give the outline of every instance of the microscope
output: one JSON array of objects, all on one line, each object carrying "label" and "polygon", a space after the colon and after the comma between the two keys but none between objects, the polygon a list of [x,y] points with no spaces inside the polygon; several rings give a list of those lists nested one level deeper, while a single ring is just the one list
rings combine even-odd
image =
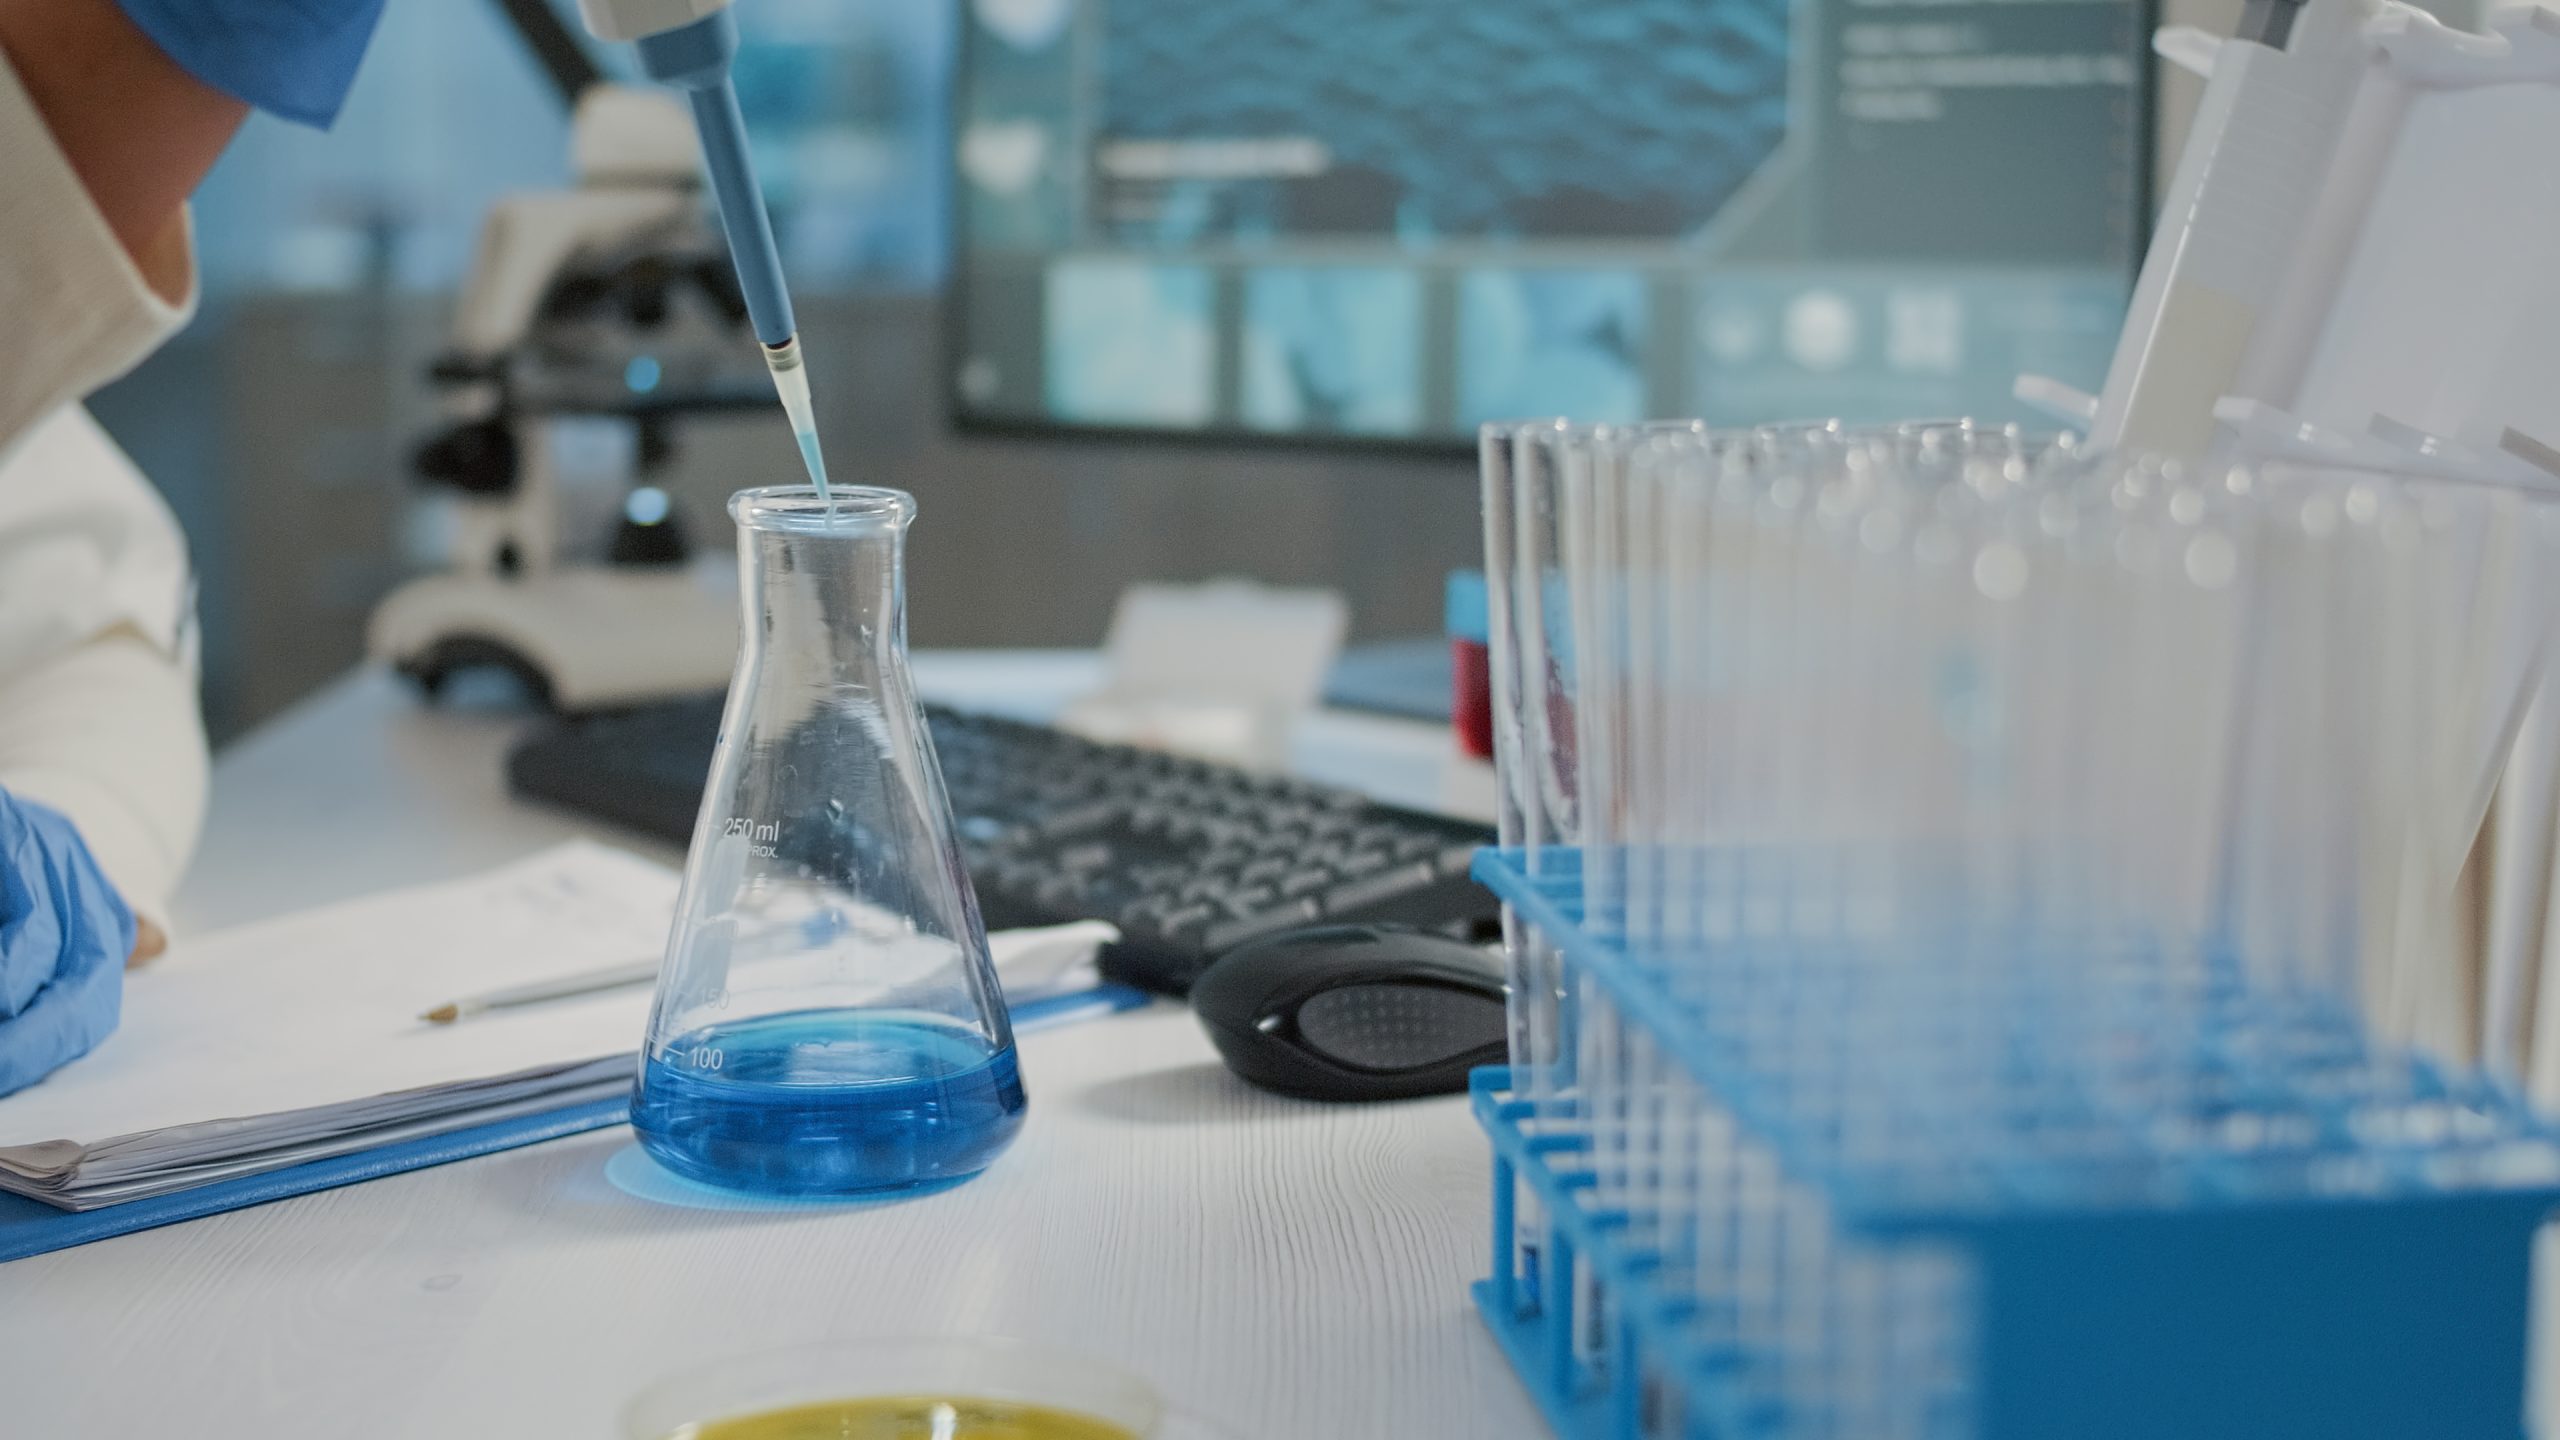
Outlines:
[{"label": "microscope", "polygon": [[[666,90],[608,84],[542,0],[501,0],[510,20],[572,108],[569,188],[507,196],[487,216],[444,349],[430,367],[443,418],[414,454],[415,478],[449,508],[443,569],[408,581],[383,600],[370,620],[368,649],[436,697],[462,671],[491,667],[513,672],[536,702],[566,713],[615,708],[720,688],[731,670],[737,641],[736,577],[724,544],[696,555],[665,492],[649,482],[675,454],[680,426],[696,418],[777,408],[729,250],[706,204],[695,121]],[[563,534],[563,454],[601,425],[629,427],[621,513],[610,538]]]}]

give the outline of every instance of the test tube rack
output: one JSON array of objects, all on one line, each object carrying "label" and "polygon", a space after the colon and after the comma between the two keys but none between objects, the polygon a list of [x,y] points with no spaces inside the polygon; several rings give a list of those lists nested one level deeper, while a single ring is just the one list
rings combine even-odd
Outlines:
[{"label": "test tube rack", "polygon": [[[2233,1440],[2291,1434],[2333,1440],[2512,1440],[2524,1433],[2530,1258],[2535,1231],[2560,1200],[2560,1136],[2503,1083],[2376,1040],[2349,1007],[2319,994],[2270,993],[2208,963],[2179,984],[2173,964],[2030,968],[1928,993],[1894,981],[1890,958],[1793,944],[1775,956],[1735,942],[1664,957],[1585,909],[1578,851],[1482,851],[1474,873],[1509,905],[1515,939],[1552,955],[1563,1041],[1547,1064],[1478,1070],[1472,1104],[1494,1148],[1491,1276],[1474,1287],[1481,1314],[1558,1435],[1569,1440]],[[1890,1125],[1859,1139],[1861,1105]],[[2110,1037],[2149,1036],[2130,1059]]]}]

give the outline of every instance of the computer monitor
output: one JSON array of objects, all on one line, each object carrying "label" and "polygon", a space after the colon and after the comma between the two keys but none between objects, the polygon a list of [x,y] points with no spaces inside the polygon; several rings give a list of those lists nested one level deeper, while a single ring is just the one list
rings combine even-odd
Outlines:
[{"label": "computer monitor", "polygon": [[1734,425],[1820,416],[2026,418],[2011,389],[2021,371],[2099,387],[2146,237],[2151,138],[2151,0],[967,0],[960,39],[948,381],[962,424],[1451,444],[1485,420],[1551,413],[1600,420],[1681,414]]}]

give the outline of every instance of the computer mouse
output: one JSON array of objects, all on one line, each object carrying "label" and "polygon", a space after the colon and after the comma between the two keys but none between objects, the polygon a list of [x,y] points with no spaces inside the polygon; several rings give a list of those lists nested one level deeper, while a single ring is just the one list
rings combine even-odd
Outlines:
[{"label": "computer mouse", "polygon": [[1461,1092],[1473,1067],[1504,1061],[1506,1054],[1504,987],[1498,960],[1475,946],[1440,935],[1382,925],[1337,925],[1292,930],[1239,946],[1213,963],[1192,985],[1190,1003],[1231,1070],[1248,1082],[1281,1094],[1327,1101],[1372,1101]]}]

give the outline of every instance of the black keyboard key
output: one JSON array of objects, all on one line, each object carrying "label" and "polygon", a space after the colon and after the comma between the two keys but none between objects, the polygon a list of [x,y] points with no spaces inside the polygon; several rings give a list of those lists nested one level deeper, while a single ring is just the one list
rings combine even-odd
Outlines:
[{"label": "black keyboard key", "polygon": [[1321,899],[1325,915],[1337,918],[1407,892],[1421,889],[1437,879],[1435,867],[1427,864],[1413,864],[1357,878],[1326,892]]},{"label": "black keyboard key", "polygon": [[1070,873],[1081,874],[1103,870],[1110,865],[1115,853],[1109,845],[1100,843],[1084,843],[1057,852],[1055,863],[1062,870]]},{"label": "black keyboard key", "polygon": [[1408,860],[1432,856],[1446,843],[1439,837],[1426,834],[1406,834],[1391,841],[1390,850],[1397,859]]},{"label": "black keyboard key", "polygon": [[1238,872],[1238,881],[1250,885],[1276,882],[1292,869],[1292,859],[1285,855],[1266,855],[1262,858],[1254,860]]},{"label": "black keyboard key", "polygon": [[1301,901],[1230,920],[1209,928],[1201,938],[1202,947],[1212,959],[1241,944],[1309,923],[1320,917],[1318,908],[1312,901]]},{"label": "black keyboard key", "polygon": [[1120,816],[1122,807],[1111,801],[1091,801],[1085,803],[1061,806],[1043,815],[1035,831],[1042,839],[1053,839],[1079,835],[1111,822]]},{"label": "black keyboard key", "polygon": [[1163,914],[1155,927],[1160,933],[1171,936],[1205,926],[1217,917],[1217,908],[1207,903],[1191,903]]}]

